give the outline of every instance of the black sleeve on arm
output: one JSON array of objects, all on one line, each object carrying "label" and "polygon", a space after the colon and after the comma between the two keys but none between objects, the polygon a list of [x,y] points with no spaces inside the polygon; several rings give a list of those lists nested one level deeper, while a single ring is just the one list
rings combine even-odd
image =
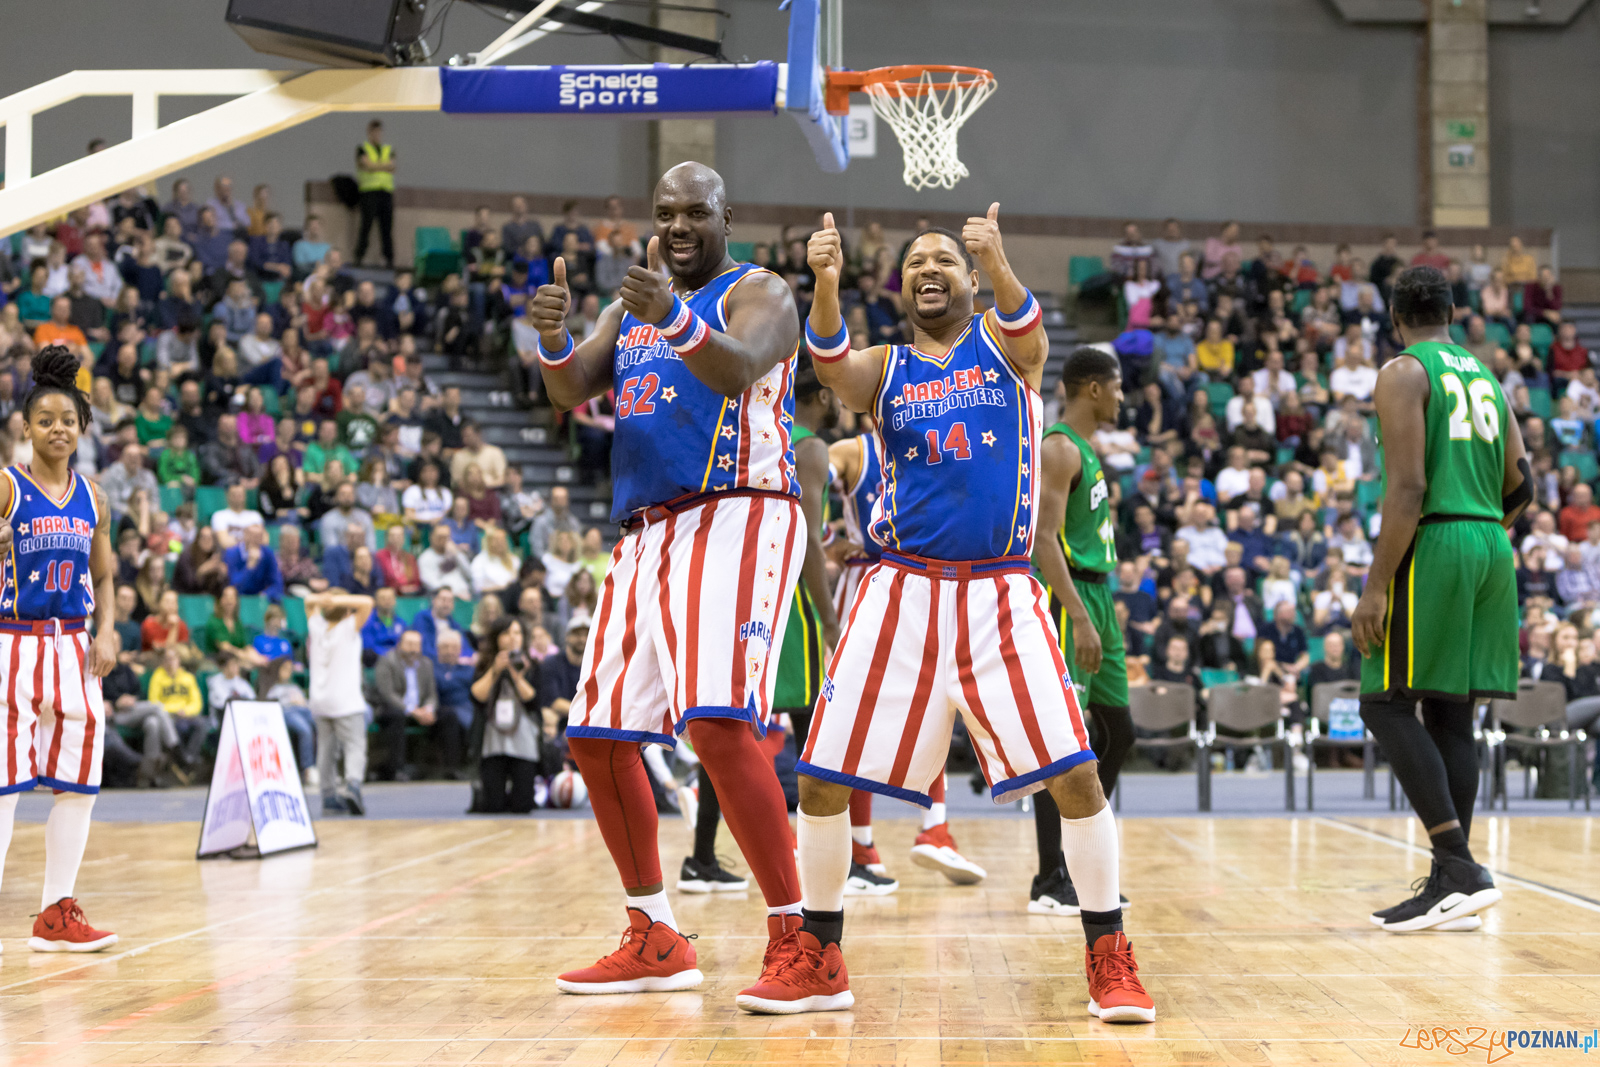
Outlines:
[{"label": "black sleeve on arm", "polygon": [[1533,501],[1533,484],[1530,467],[1526,455],[1516,462],[1523,479],[1516,488],[1502,498],[1503,515],[1511,516]]}]

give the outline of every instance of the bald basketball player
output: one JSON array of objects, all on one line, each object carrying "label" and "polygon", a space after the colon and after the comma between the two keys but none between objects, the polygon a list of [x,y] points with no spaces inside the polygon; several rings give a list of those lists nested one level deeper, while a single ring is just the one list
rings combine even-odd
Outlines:
[{"label": "bald basketball player", "polygon": [[799,321],[790,291],[781,276],[729,258],[727,244],[732,215],[722,177],[704,165],[686,162],[668,171],[656,185],[646,265],[633,267],[589,338],[575,345],[564,324],[571,305],[563,259],[553,263],[553,284],[540,287],[527,312],[541,339],[541,371],[550,399],[562,411],[615,389],[614,520],[624,529],[600,594],[566,735],[589,790],[590,803],[625,887],[628,924],[620,948],[591,966],[559,975],[558,988],[577,995],[690,989],[702,983],[694,948],[678,929],[664,888],[657,845],[657,815],[641,745],[672,746],[686,730],[722,803],[723,814],[767,901],[769,937],[763,979],[799,950],[800,896],[784,797],[771,761],[757,745],[770,720],[777,656],[808,541],[791,439]]}]

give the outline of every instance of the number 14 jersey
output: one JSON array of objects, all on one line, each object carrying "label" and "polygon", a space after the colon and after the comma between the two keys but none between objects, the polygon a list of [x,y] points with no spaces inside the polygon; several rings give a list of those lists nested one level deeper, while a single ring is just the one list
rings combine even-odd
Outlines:
[{"label": "number 14 jersey", "polygon": [[872,534],[889,551],[949,561],[971,561],[1030,555],[1035,526],[1039,442],[1042,428],[1042,407],[1038,393],[1010,366],[986,316],[975,316],[947,353],[939,357],[912,346],[889,346],[876,404],[885,484],[881,510]]}]

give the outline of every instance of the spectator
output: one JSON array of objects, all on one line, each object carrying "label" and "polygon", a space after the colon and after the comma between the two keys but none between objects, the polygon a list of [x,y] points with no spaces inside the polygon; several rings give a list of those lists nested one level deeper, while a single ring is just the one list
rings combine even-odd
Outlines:
[{"label": "spectator", "polygon": [[251,645],[251,635],[243,625],[239,617],[239,591],[230,584],[215,598],[212,613],[201,634],[201,646],[203,651],[220,661],[224,655],[238,656],[242,663],[253,669],[264,666],[264,662]]},{"label": "spectator", "polygon": [[520,195],[512,197],[510,204],[511,211],[510,218],[500,227],[503,246],[508,249],[521,249],[530,238],[537,238],[542,245],[544,233],[541,223],[529,214],[526,198]]},{"label": "spectator", "polygon": [[401,525],[394,525],[385,530],[385,547],[377,553],[376,560],[384,585],[405,596],[414,596],[423,592],[417,558],[405,548],[406,528]]},{"label": "spectator", "polygon": [[1213,279],[1222,273],[1225,258],[1230,255],[1242,260],[1242,248],[1239,243],[1239,225],[1235,222],[1230,221],[1225,223],[1218,235],[1207,239],[1204,248],[1201,277],[1207,280]]},{"label": "spectator", "polygon": [[1562,287],[1555,279],[1553,269],[1547,265],[1539,267],[1536,280],[1524,285],[1524,320],[1532,325],[1541,323],[1554,327],[1561,323],[1563,302]]},{"label": "spectator", "polygon": [[442,721],[437,717],[438,696],[431,662],[422,655],[420,635],[414,630],[405,630],[397,644],[378,661],[374,681],[375,700],[373,709],[383,750],[383,761],[374,768],[379,780],[408,781],[411,777],[406,764],[406,727],[413,721],[425,727],[434,727],[441,733],[446,765],[458,764],[461,745],[459,723],[452,717]]},{"label": "spectator", "polygon": [[1402,266],[1398,253],[1397,240],[1393,234],[1384,235],[1380,253],[1373,258],[1367,279],[1377,288],[1387,304],[1389,289],[1389,278]]},{"label": "spectator", "polygon": [[355,472],[360,465],[354,453],[339,439],[340,429],[338,422],[330,418],[321,420],[317,425],[316,438],[306,445],[302,469],[306,475],[323,474],[330,463],[338,462],[341,477],[345,472]]},{"label": "spectator", "polygon": [[131,499],[135,491],[142,491],[152,500],[159,499],[159,484],[155,476],[144,466],[145,450],[139,443],[131,443],[124,447],[118,462],[112,464],[101,472],[99,481],[113,516],[119,518],[128,513]]},{"label": "spectator", "polygon": [[599,292],[608,296],[615,293],[627,276],[628,269],[642,262],[637,240],[627,241],[624,231],[617,229],[601,240],[594,275],[596,288]]},{"label": "spectator", "polygon": [[303,598],[311,593],[328,591],[330,585],[323,576],[315,561],[301,552],[301,533],[299,527],[290,525],[279,526],[279,542],[276,550],[280,570],[288,593]]},{"label": "spectator", "polygon": [[473,420],[467,419],[460,424],[461,447],[457,451],[451,461],[451,484],[455,485],[463,481],[464,472],[468,464],[475,463],[479,466],[486,488],[497,490],[504,485],[507,462],[504,453],[498,446],[484,442],[480,426]]},{"label": "spectator", "polygon": [[184,230],[192,230],[198,224],[200,205],[193,200],[190,182],[184,178],[178,178],[173,182],[171,199],[161,207],[161,215],[177,217]]},{"label": "spectator", "polygon": [[297,276],[302,277],[309,276],[324,259],[332,246],[323,238],[321,219],[317,214],[307,214],[301,237],[292,245],[292,260]]},{"label": "spectator", "polygon": [[482,811],[526,813],[534,807],[535,780],[542,754],[542,733],[537,698],[540,675],[539,665],[528,660],[520,622],[513,617],[502,620],[486,638],[484,655],[480,655],[471,689],[476,711],[474,734],[480,737],[480,805]]},{"label": "spectator", "polygon": [[213,212],[219,225],[231,231],[242,230],[248,232],[250,226],[249,207],[233,198],[231,178],[219,175],[214,181],[214,196],[206,203],[206,208]]},{"label": "spectator", "polygon": [[605,217],[600,220],[593,229],[593,238],[596,243],[604,242],[618,235],[628,244],[637,248],[640,242],[640,236],[633,224],[625,220],[622,199],[616,195],[608,196],[605,202]]},{"label": "spectator", "polygon": [[1154,255],[1153,276],[1164,278],[1180,272],[1181,258],[1186,255],[1191,256],[1191,275],[1192,271],[1191,243],[1183,237],[1180,223],[1175,219],[1169,218],[1164,221],[1162,236],[1150,242]]},{"label": "spectator", "polygon": [[549,505],[534,522],[530,535],[530,550],[534,557],[541,558],[548,549],[554,533],[559,530],[567,530],[576,535],[581,532],[580,520],[570,511],[570,497],[568,489],[563,484],[551,487]]},{"label": "spectator", "polygon": [[294,265],[293,250],[289,242],[283,238],[281,218],[276,212],[268,211],[263,214],[260,233],[251,237],[248,244],[247,265],[257,276],[286,283],[294,277]]},{"label": "spectator", "polygon": [[1197,362],[1199,369],[1207,375],[1211,381],[1225,381],[1232,377],[1235,360],[1235,346],[1224,334],[1225,323],[1220,319],[1213,318],[1206,322],[1204,338],[1196,347]]},{"label": "spectator", "polygon": [[1569,617],[1586,619],[1600,603],[1600,568],[1585,563],[1583,550],[1578,543],[1571,543],[1564,554],[1563,567],[1555,576],[1556,597]]},{"label": "spectator", "polygon": [[173,589],[185,595],[218,595],[227,583],[228,569],[218,544],[216,534],[212,527],[205,526],[198,529],[193,540],[180,554],[176,563],[173,578]]},{"label": "spectator", "polygon": [[224,653],[218,657],[220,670],[207,679],[207,693],[209,706],[219,719],[224,713],[229,702],[233,699],[252,700],[256,698],[255,690],[241,674],[241,660],[235,655]]},{"label": "spectator", "polygon": [[[309,700],[303,689],[293,680],[295,663],[286,656],[273,660],[261,673],[261,699],[278,702],[295,751],[296,762],[304,787],[308,789],[320,789],[320,782],[315,760],[316,721],[309,707]],[[268,610],[270,621],[273,608]]]},{"label": "spectator", "polygon": [[224,560],[228,568],[230,585],[235,586],[240,594],[248,596],[261,595],[274,602],[280,601],[284,594],[284,584],[275,553],[267,544],[267,535],[264,526],[257,524],[244,527],[242,541],[224,552]]},{"label": "spectator", "polygon": [[1152,247],[1144,241],[1137,224],[1130,222],[1125,224],[1123,237],[1121,241],[1113,247],[1110,259],[1110,270],[1121,279],[1127,280],[1135,277],[1137,264],[1141,262],[1145,263],[1148,272],[1155,253]]},{"label": "spectator", "polygon": [[1269,435],[1275,435],[1276,427],[1272,402],[1266,397],[1257,395],[1256,380],[1254,376],[1246,375],[1238,379],[1238,393],[1228,401],[1226,409],[1226,425],[1231,434],[1247,423],[1246,410],[1251,416],[1248,421]]},{"label": "spectator", "polygon": [[1224,551],[1227,540],[1226,534],[1216,526],[1214,507],[1203,501],[1197,501],[1189,507],[1190,521],[1177,531],[1176,538],[1187,543],[1190,564],[1209,577],[1219,571],[1225,563]]},{"label": "spectator", "polygon": [[216,424],[216,440],[204,444],[200,450],[200,458],[208,483],[227,486],[238,485],[248,489],[256,488],[259,482],[260,464],[256,450],[242,441],[239,436],[236,416],[225,414],[218,417]]},{"label": "spectator", "polygon": [[1503,256],[1500,268],[1503,272],[1505,281],[1513,286],[1532,283],[1537,280],[1536,260],[1532,254],[1525,251],[1523,243],[1520,237],[1514,235],[1509,238],[1507,251]]},{"label": "spectator", "polygon": [[418,469],[416,483],[406,489],[401,499],[405,521],[408,525],[427,527],[438,523],[448,516],[453,500],[451,490],[439,485],[440,468],[436,462],[424,460]]},{"label": "spectator", "polygon": [[1531,519],[1531,532],[1523,539],[1520,549],[1525,558],[1536,545],[1545,551],[1544,564],[1545,569],[1552,572],[1562,569],[1569,540],[1558,531],[1555,517],[1550,511],[1538,510]]},{"label": "spectator", "polygon": [[169,645],[163,649],[159,663],[150,676],[149,699],[159,705],[167,715],[176,735],[180,750],[179,761],[186,766],[197,763],[210,731],[211,721],[205,714],[200,687],[195,675],[184,668],[178,648]]},{"label": "spectator", "polygon": [[319,539],[323,545],[345,544],[347,529],[354,527],[362,532],[364,545],[371,551],[376,551],[376,528],[370,513],[357,506],[355,487],[347,482],[343,482],[334,490],[333,507],[321,519],[319,525]]},{"label": "spectator", "polygon": [[401,636],[406,630],[406,622],[396,614],[397,595],[395,589],[385,586],[377,589],[373,595],[375,607],[361,631],[363,664],[367,667],[372,667],[399,644]]},{"label": "spectator", "polygon": [[455,594],[447,587],[442,587],[432,595],[428,610],[421,612],[411,620],[410,627],[421,635],[423,652],[431,659],[437,659],[438,641],[441,635],[447,632],[459,633],[465,649],[473,648],[472,641],[455,622],[454,615],[456,600]]},{"label": "spectator", "polygon": [[429,547],[418,559],[419,573],[424,589],[430,596],[442,589],[448,589],[457,597],[467,600],[473,599],[469,558],[460,545],[451,538],[449,528],[442,523],[431,526]]},{"label": "spectator", "polygon": [[[374,605],[370,597],[318,593],[306,599],[311,711],[317,719],[318,768],[325,813],[345,810],[354,815],[366,814],[361,790],[366,768],[366,700],[363,696],[360,633]],[[341,753],[343,757],[343,775],[338,774]]]},{"label": "spectator", "polygon": [[1479,291],[1480,308],[1485,318],[1502,326],[1508,333],[1514,331],[1513,306],[1510,288],[1503,269],[1497,268],[1492,272],[1490,282]]},{"label": "spectator", "polygon": [[1425,230],[1422,235],[1423,247],[1410,261],[1410,266],[1430,266],[1442,272],[1446,271],[1451,261],[1448,256],[1439,249],[1439,244],[1436,233],[1431,230]]},{"label": "spectator", "polygon": [[84,240],[84,253],[72,261],[71,268],[82,275],[82,291],[108,308],[115,304],[124,284],[117,266],[106,254],[105,235],[91,232]]},{"label": "spectator", "polygon": [[1580,483],[1572,488],[1569,504],[1560,510],[1558,526],[1560,534],[1568,539],[1569,544],[1576,545],[1587,537],[1591,526],[1600,521],[1600,507],[1594,504],[1592,487],[1586,483]]},{"label": "spectator", "polygon": [[119,661],[101,682],[105,717],[119,728],[137,730],[142,736],[142,758],[136,773],[135,785],[142,788],[159,785],[171,752],[175,755],[174,775],[185,785],[189,781],[188,765],[170,714],[162,704],[154,700],[142,698],[138,674],[124,656],[125,643],[120,627],[114,638]]},{"label": "spectator", "polygon": [[1345,347],[1340,364],[1329,377],[1329,388],[1334,400],[1342,400],[1345,396],[1352,397],[1365,406],[1370,403],[1377,380],[1377,371],[1365,358],[1361,344],[1351,341]]},{"label": "spectator", "polygon": [[1566,382],[1575,377],[1584,368],[1592,366],[1590,353],[1578,340],[1576,322],[1564,321],[1559,324],[1556,338],[1550,350],[1548,364],[1551,376],[1561,382]]},{"label": "spectator", "polygon": [[38,326],[33,333],[33,342],[37,348],[42,349],[51,345],[64,345],[71,349],[86,366],[92,360],[88,339],[83,330],[71,323],[72,301],[67,295],[58,295],[51,301],[49,320]]},{"label": "spectator", "polygon": [[[441,721],[447,716],[454,719],[462,737],[465,737],[473,722],[473,704],[470,690],[475,668],[461,659],[462,639],[460,633],[450,630],[439,634],[437,647],[438,657],[433,666],[438,697],[437,713]],[[445,759],[445,777],[452,779],[460,778],[460,757],[453,762]],[[443,736],[448,727],[439,730]]]},{"label": "spectator", "polygon": [[[589,228],[577,218],[577,200],[568,200],[562,204],[562,219],[550,232],[547,250],[561,251],[569,234],[575,236],[577,251],[592,257],[595,251],[595,240]],[[574,269],[574,263],[568,262],[569,277]]]},{"label": "spectator", "polygon": [[373,596],[382,585],[382,576],[376,566],[375,555],[365,544],[361,544],[351,552],[351,565],[346,588],[348,592],[369,596]]}]

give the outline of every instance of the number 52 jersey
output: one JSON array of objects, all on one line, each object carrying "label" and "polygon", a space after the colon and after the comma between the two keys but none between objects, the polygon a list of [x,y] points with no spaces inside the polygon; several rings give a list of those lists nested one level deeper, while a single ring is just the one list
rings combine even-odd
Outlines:
[{"label": "number 52 jersey", "polygon": [[942,560],[968,561],[1030,556],[1035,526],[1039,444],[1043,425],[1040,397],[1010,366],[985,316],[975,316],[945,355],[937,356],[906,345],[889,347],[876,403],[885,485],[872,536],[889,551]]},{"label": "number 52 jersey", "polygon": [[[612,521],[621,523],[651,505],[707,493],[732,489],[765,491],[798,497],[800,492],[792,451],[794,353],[790,354],[738,397],[728,399],[703,384],[654,327],[624,313],[614,357],[615,431],[612,448],[614,495]],[[765,269],[741,263],[680,298],[715,331],[727,331],[727,296],[741,282]]]}]

